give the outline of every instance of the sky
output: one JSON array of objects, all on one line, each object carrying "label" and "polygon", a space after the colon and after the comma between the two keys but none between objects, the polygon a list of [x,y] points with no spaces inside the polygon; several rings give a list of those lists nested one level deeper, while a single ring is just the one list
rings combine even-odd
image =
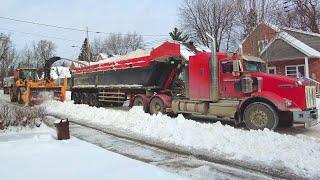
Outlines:
[{"label": "sky", "polygon": [[[45,0],[1,0],[0,13],[0,17],[4,17],[66,27],[85,29],[88,27],[89,31],[96,31],[109,33],[114,32],[126,33],[135,31],[140,34],[145,35],[155,35],[157,36],[143,36],[147,46],[151,47],[169,38],[168,32],[172,31],[174,27],[178,26],[178,10],[182,0],[88,0],[57,0],[53,1]],[[10,34],[16,49],[23,49],[26,45],[43,39],[50,40],[57,45],[56,55],[61,57],[76,58],[80,52],[80,48],[70,46],[81,46],[86,35],[85,32],[73,31],[35,25],[7,20],[0,18],[0,32]],[[100,38],[107,36],[106,34],[89,33],[89,39]],[[167,37],[157,35],[168,35]]]}]

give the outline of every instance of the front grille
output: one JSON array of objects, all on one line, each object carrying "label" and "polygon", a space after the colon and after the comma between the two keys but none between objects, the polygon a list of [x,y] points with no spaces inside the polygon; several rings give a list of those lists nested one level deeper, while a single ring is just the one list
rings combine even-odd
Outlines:
[{"label": "front grille", "polygon": [[316,106],[316,90],[315,86],[307,86],[305,87],[306,101],[306,105],[308,109],[311,108],[317,107]]}]

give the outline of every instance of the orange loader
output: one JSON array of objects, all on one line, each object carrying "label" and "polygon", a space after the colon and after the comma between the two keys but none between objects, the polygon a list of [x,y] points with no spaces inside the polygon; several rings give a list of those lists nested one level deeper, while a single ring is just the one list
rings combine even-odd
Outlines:
[{"label": "orange loader", "polygon": [[9,89],[10,97],[11,102],[18,102],[19,104],[23,104],[27,106],[38,105],[44,101],[48,99],[53,99],[61,101],[65,101],[66,95],[67,82],[65,78],[62,86],[58,86],[55,81],[55,80],[50,77],[50,73],[52,64],[57,61],[61,59],[60,57],[53,57],[48,60],[46,60],[44,70],[44,79],[38,79],[37,69],[31,68],[19,68],[14,70],[14,82]]}]

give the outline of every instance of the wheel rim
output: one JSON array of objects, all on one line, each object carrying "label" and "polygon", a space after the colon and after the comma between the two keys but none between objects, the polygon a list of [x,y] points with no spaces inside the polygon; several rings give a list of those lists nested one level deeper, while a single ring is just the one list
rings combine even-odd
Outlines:
[{"label": "wheel rim", "polygon": [[150,113],[153,114],[158,114],[159,112],[161,113],[165,113],[164,106],[164,104],[161,99],[157,98],[155,98],[151,101],[150,108]]},{"label": "wheel rim", "polygon": [[257,110],[253,112],[250,116],[250,120],[252,124],[260,128],[263,128],[267,126],[268,121],[268,117],[266,113],[260,110]]}]

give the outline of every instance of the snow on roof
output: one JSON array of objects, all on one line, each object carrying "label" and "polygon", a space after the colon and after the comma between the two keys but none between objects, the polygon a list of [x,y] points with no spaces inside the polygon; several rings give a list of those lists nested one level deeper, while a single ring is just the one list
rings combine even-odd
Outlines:
[{"label": "snow on roof", "polygon": [[284,40],[284,41],[292,46],[304,54],[309,57],[320,57],[320,52],[312,48],[294,37],[287,33],[283,31],[281,31],[266,47],[262,50],[260,54],[263,54],[275,41],[279,39]]},{"label": "snow on roof", "polygon": [[108,58],[108,54],[104,53],[99,53],[99,56],[103,59],[107,59]]},{"label": "snow on roof", "polygon": [[264,63],[266,62],[261,59],[262,58],[252,56],[244,55],[242,55],[242,58],[247,61],[252,61]]},{"label": "snow on roof", "polygon": [[147,50],[139,49],[138,50],[130,52],[131,53],[125,54],[127,55],[117,56],[117,55],[112,57],[101,60],[100,61],[91,63],[92,65],[97,64],[101,64],[105,63],[116,62],[129,59],[137,58],[147,56],[149,56],[151,52],[151,50]]},{"label": "snow on roof", "polygon": [[56,66],[55,66],[51,68],[50,76],[54,79],[63,78],[68,77],[66,78],[70,78],[71,77],[70,70],[68,67]]},{"label": "snow on roof", "polygon": [[297,29],[285,27],[281,27],[281,29],[289,31],[291,31],[299,33],[313,36],[320,37],[320,34],[306,31],[304,31]]}]

